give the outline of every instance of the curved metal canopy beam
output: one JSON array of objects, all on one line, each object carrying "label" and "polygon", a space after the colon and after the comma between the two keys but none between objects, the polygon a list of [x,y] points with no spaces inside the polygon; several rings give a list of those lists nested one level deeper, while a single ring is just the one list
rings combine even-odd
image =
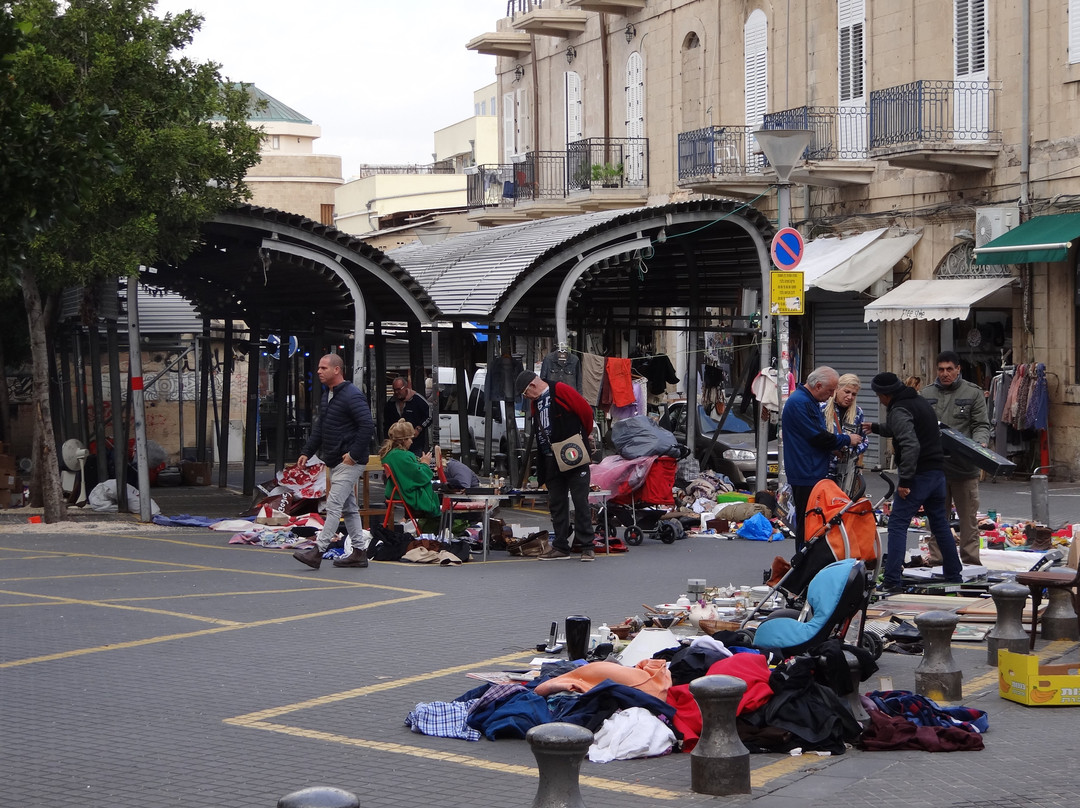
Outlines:
[{"label": "curved metal canopy beam", "polygon": [[[302,258],[323,266],[342,281],[349,291],[354,307],[354,334],[355,344],[359,346],[366,345],[366,337],[367,311],[364,296],[356,279],[340,262],[319,251],[279,239],[263,238],[262,249],[273,252],[283,253]],[[366,356],[366,350],[354,350],[354,359],[353,378],[358,379],[363,377],[364,368],[362,364],[362,357]]]}]

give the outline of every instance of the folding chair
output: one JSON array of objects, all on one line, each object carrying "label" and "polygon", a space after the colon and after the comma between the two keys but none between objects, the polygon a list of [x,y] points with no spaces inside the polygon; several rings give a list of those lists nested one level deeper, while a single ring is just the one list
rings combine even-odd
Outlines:
[{"label": "folding chair", "polygon": [[390,466],[384,463],[383,468],[385,477],[386,503],[387,503],[383,521],[383,527],[392,528],[395,518],[395,506],[400,505],[404,510],[406,519],[412,521],[417,537],[421,534],[420,527],[410,508],[403,499]]}]

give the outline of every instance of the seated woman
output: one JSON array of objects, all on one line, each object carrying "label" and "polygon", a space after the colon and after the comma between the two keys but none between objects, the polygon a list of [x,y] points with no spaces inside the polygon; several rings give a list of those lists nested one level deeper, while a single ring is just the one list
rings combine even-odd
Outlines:
[{"label": "seated woman", "polygon": [[[379,455],[383,463],[389,467],[393,474],[399,489],[399,498],[403,500],[423,529],[431,517],[438,521],[440,514],[440,500],[432,486],[433,473],[430,466],[431,456],[428,452],[419,458],[410,451],[415,428],[403,418],[390,426],[387,439],[379,450]],[[387,494],[392,494],[388,481]]]}]

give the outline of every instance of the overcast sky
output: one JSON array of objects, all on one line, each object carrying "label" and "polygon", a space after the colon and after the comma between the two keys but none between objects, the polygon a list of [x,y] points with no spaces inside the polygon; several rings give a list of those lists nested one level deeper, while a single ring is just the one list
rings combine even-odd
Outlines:
[{"label": "overcast sky", "polygon": [[505,15],[506,0],[226,0],[158,0],[158,14],[193,9],[204,17],[203,27],[185,53],[198,60],[219,62],[224,78],[252,83],[321,126],[323,136],[315,142],[315,152],[343,157],[343,176],[348,179],[361,163],[431,163],[434,131],[473,115],[472,92],[494,80],[495,58],[465,50],[465,43],[478,34],[495,30],[495,21]]}]

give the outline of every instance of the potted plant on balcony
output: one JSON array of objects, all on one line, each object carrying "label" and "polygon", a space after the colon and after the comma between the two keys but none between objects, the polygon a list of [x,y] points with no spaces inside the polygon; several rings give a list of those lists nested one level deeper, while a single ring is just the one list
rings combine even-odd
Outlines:
[{"label": "potted plant on balcony", "polygon": [[599,184],[605,188],[616,188],[620,186],[623,173],[623,164],[602,163],[604,164],[593,164],[591,168],[591,179],[594,184]]}]

